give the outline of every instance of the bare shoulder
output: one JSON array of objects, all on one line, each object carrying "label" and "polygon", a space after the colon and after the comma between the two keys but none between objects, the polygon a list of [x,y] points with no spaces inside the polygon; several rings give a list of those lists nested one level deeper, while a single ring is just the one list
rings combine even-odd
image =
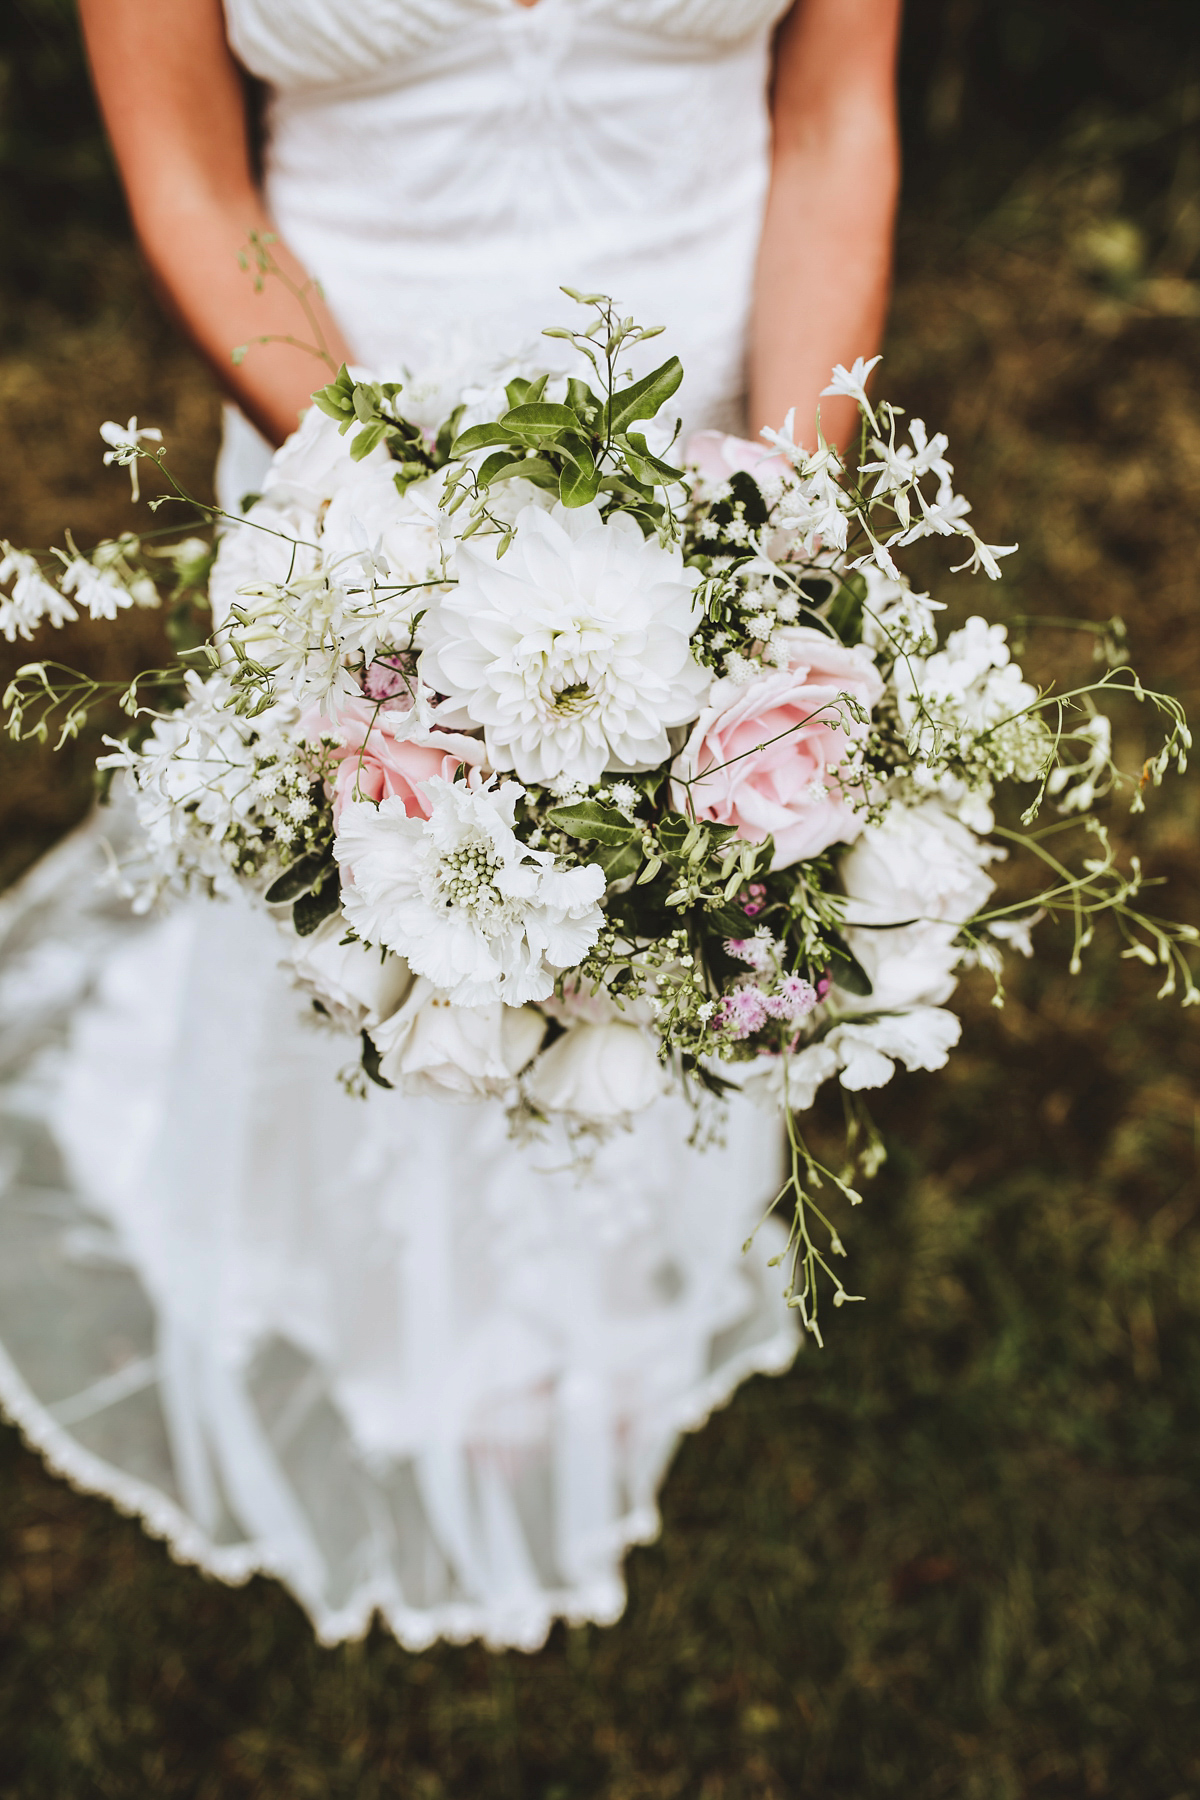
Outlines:
[{"label": "bare shoulder", "polygon": [[228,44],[221,0],[80,0],[80,13],[95,85],[115,152],[132,199],[169,179],[178,185],[184,168],[208,172],[219,181],[232,154],[240,170],[244,129],[244,105],[241,76]]},{"label": "bare shoulder", "polygon": [[776,131],[804,130],[821,121],[822,116],[867,110],[888,115],[894,110],[895,67],[904,0],[797,0],[782,22],[776,41],[773,98]]}]

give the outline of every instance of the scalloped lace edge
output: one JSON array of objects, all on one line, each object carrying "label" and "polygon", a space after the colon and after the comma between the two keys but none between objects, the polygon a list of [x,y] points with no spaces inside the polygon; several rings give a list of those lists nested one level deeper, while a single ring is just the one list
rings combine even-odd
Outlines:
[{"label": "scalloped lace edge", "polygon": [[[149,1535],[165,1542],[171,1557],[235,1587],[259,1573],[281,1580],[296,1595],[295,1572],[263,1543],[215,1545],[189,1515],[165,1493],[89,1451],[59,1425],[32,1392],[0,1344],[0,1409],[49,1469],[81,1493],[106,1499],[123,1515],[140,1520]],[[366,1636],[377,1613],[406,1650],[420,1653],[441,1638],[458,1644],[480,1639],[491,1649],[539,1650],[557,1618],[570,1625],[614,1623],[624,1610],[626,1594],[623,1572],[574,1590],[546,1590],[538,1600],[528,1596],[504,1616],[471,1602],[455,1602],[422,1611],[405,1606],[393,1586],[385,1593],[368,1584],[345,1606],[324,1609],[314,1598],[295,1595],[308,1613],[319,1641],[327,1646]],[[727,1405],[742,1382],[755,1374],[781,1374],[790,1367],[804,1340],[791,1324],[733,1358],[672,1407],[665,1422],[678,1433],[700,1431],[715,1411]],[[633,1546],[653,1542],[661,1531],[661,1514],[656,1504],[626,1513],[613,1534],[617,1564]]]}]

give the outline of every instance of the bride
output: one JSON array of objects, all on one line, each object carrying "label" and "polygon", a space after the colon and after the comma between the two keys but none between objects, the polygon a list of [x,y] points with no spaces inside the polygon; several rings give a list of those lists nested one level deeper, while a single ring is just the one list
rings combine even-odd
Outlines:
[{"label": "bride", "polygon": [[[69,1478],[137,1514],[181,1556],[230,1581],[264,1569],[288,1582],[327,1641],[363,1632],[376,1608],[410,1648],[442,1635],[535,1647],[555,1617],[611,1621],[622,1609],[622,1553],[657,1530],[655,1495],[679,1431],[698,1426],[749,1372],[784,1369],[797,1347],[767,1231],[741,1249],[774,1185],[778,1148],[761,1119],[733,1106],[720,1144],[700,1150],[683,1100],[662,1100],[608,1140],[581,1174],[564,1142],[512,1143],[498,1102],[458,1108],[384,1092],[356,1101],[335,1080],[346,1049],[318,1032],[275,963],[269,924],[238,904],[195,901],[139,922],[93,879],[120,813],[95,819],[25,878],[1,914],[0,1396],[29,1439]],[[91,64],[139,235],[160,287],[229,390],[219,498],[235,511],[324,378],[304,347],[313,325],[296,293],[311,272],[316,322],[332,355],[434,385],[486,372],[566,315],[560,282],[616,294],[641,323],[665,325],[685,367],[684,431],[812,421],[832,363],[874,351],[883,323],[897,167],[892,80],[900,0],[604,0],[225,0],[82,0]],[[277,234],[271,251],[284,276],[256,289],[237,259],[251,232]],[[250,72],[265,91],[263,179],[256,179]],[[827,436],[848,426],[834,401],[823,413]]]}]

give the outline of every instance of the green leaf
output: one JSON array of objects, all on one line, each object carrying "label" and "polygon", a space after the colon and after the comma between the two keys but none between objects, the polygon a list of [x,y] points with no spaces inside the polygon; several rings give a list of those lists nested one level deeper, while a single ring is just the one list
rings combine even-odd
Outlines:
[{"label": "green leaf", "polygon": [[599,476],[594,465],[587,469],[572,461],[565,464],[559,478],[559,494],[563,505],[569,508],[578,508],[595,500],[599,485]]},{"label": "green leaf", "polygon": [[505,390],[510,409],[522,404],[536,402],[542,398],[548,378],[548,374],[543,374],[535,380],[528,380],[518,377],[508,383]]},{"label": "green leaf", "polygon": [[334,382],[314,392],[312,396],[313,403],[325,414],[338,421],[343,435],[355,418],[353,397],[355,384],[344,362]]},{"label": "green leaf", "polygon": [[873,993],[873,986],[869,977],[842,938],[838,934],[826,933],[826,942],[831,952],[830,974],[834,982],[846,992],[859,997],[867,997]]},{"label": "green leaf", "polygon": [[577,432],[564,432],[547,445],[543,446],[544,450],[559,452],[582,469],[589,472],[595,470],[595,463],[592,447],[592,441]]},{"label": "green leaf", "polygon": [[487,487],[501,480],[520,478],[555,492],[559,485],[559,474],[542,456],[530,457],[522,453],[514,456],[510,450],[496,452],[483,463],[477,477],[481,487]]},{"label": "green leaf", "polygon": [[480,487],[486,487],[499,480],[507,479],[522,473],[528,460],[522,452],[514,457],[511,446],[496,451],[485,460],[478,471],[477,478]]},{"label": "green leaf", "polygon": [[752,926],[744,913],[723,906],[703,913],[704,928],[722,941],[743,938],[752,930]]},{"label": "green leaf", "polygon": [[555,808],[546,815],[548,825],[575,837],[613,846],[628,844],[638,832],[638,827],[630,823],[616,808],[594,801],[588,800],[567,806]]},{"label": "green leaf", "polygon": [[314,853],[301,858],[281,874],[266,891],[265,899],[268,904],[290,903],[314,888],[327,871],[332,871],[333,866],[328,855]]},{"label": "green leaf", "polygon": [[581,432],[581,422],[570,407],[555,403],[539,402],[532,404],[522,404],[504,414],[500,423],[507,431],[526,437],[556,436],[563,431],[577,433]]},{"label": "green leaf", "polygon": [[640,433],[631,432],[618,437],[616,441],[628,457],[639,480],[651,486],[655,485],[655,477],[662,482],[671,482],[684,479],[684,472],[649,452],[644,435]]},{"label": "green leaf", "polygon": [[456,407],[452,413],[442,424],[437,433],[435,447],[438,460],[443,463],[449,459],[460,421],[465,408],[465,403]]},{"label": "green leaf", "polygon": [[377,419],[379,415],[381,396],[379,388],[375,384],[357,383],[352,390],[352,403],[356,418],[362,423],[367,424]]},{"label": "green leaf", "polygon": [[477,450],[498,445],[512,445],[512,433],[501,429],[498,425],[490,423],[470,427],[453,441],[450,453],[452,458],[456,460]]},{"label": "green leaf", "polygon": [[350,447],[350,453],[353,460],[361,461],[375,449],[382,440],[387,430],[386,424],[380,419],[365,426],[358,432]]},{"label": "green leaf", "polygon": [[753,528],[759,528],[768,522],[768,509],[761,489],[751,473],[745,470],[736,470],[730,475],[729,484],[732,497],[742,503],[744,519]]},{"label": "green leaf", "polygon": [[619,881],[635,876],[642,862],[642,852],[640,842],[631,841],[621,845],[605,845],[596,854],[594,860],[603,869],[607,882],[610,886]]},{"label": "green leaf", "polygon": [[392,1089],[394,1085],[380,1074],[381,1054],[366,1031],[361,1033],[362,1051],[361,1061],[364,1072],[373,1083],[385,1089]]},{"label": "green leaf", "polygon": [[[830,630],[845,644],[855,644],[861,640],[863,624],[863,609],[866,585],[864,577],[857,572],[839,585],[826,614]],[[821,604],[819,600],[813,599],[813,604]],[[802,589],[808,584],[802,583]]]},{"label": "green leaf", "polygon": [[654,769],[636,772],[620,778],[630,781],[639,788],[650,802],[655,802],[668,777],[668,769],[665,765]]},{"label": "green leaf", "polygon": [[335,872],[332,878],[310,892],[299,897],[293,905],[292,917],[293,925],[299,936],[304,937],[312,934],[326,918],[337,912],[340,906],[340,880]]},{"label": "green leaf", "polygon": [[634,421],[653,418],[660,408],[677,390],[683,378],[683,369],[678,357],[673,357],[639,381],[613,395],[609,410],[608,427],[611,434],[623,431]]},{"label": "green leaf", "polygon": [[572,376],[567,382],[567,404],[585,424],[591,425],[598,421],[603,411],[602,403],[585,382]]}]

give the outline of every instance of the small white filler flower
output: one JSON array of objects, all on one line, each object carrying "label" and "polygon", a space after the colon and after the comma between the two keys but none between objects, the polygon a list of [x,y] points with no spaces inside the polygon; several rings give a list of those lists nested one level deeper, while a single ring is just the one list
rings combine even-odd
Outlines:
[{"label": "small white filler flower", "polygon": [[343,911],[362,939],[395,951],[458,1005],[479,1006],[502,1000],[514,1007],[550,997],[558,971],[578,964],[595,942],[601,925],[605,876],[596,864],[564,869],[549,852],[534,850],[519,841],[513,829],[516,803],[525,791],[515,783],[450,782],[435,777],[422,784],[431,806],[430,818],[408,817],[400,797],[348,805],[342,813],[335,851],[343,872]]},{"label": "small white filler flower", "polygon": [[100,434],[104,442],[110,446],[103,456],[103,463],[107,466],[115,465],[129,467],[133,500],[137,502],[140,496],[138,473],[138,460],[144,453],[140,447],[143,441],[162,444],[162,432],[156,428],[139,428],[137,418],[133,415],[124,427],[111,420],[101,425]]}]

